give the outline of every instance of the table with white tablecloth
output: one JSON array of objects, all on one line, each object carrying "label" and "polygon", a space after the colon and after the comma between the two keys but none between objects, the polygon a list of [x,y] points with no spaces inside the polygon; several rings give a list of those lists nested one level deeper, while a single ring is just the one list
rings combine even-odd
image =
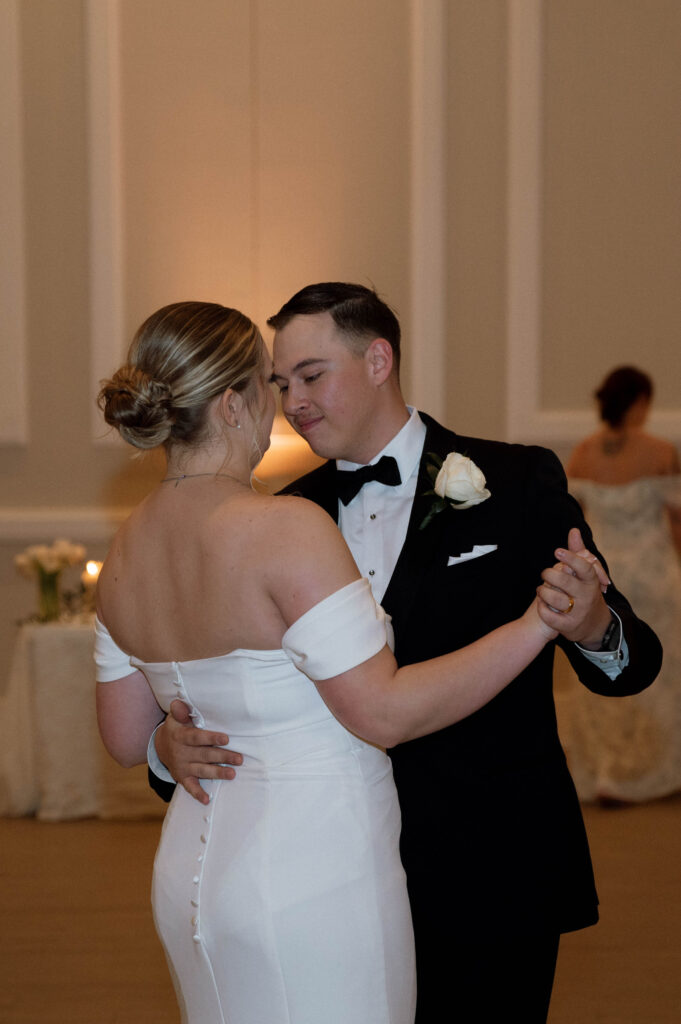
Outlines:
[{"label": "table with white tablecloth", "polygon": [[87,817],[118,818],[162,816],[166,805],[148,788],[146,765],[124,770],[112,760],[102,745],[96,724],[94,663],[93,658],[94,630],[91,616],[53,623],[30,623],[19,627],[8,684],[0,702],[0,720],[3,726],[3,742],[0,746],[0,816],[36,815],[43,820],[61,820]]}]

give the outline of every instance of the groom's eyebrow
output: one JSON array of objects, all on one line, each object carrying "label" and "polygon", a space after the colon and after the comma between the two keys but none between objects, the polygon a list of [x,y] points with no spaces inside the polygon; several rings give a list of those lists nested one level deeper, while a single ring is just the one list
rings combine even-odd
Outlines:
[{"label": "groom's eyebrow", "polygon": [[[324,364],[328,362],[328,360],[317,358],[308,358],[298,362],[298,363],[293,366],[290,372],[293,375],[310,366],[315,365]],[[271,377],[271,381],[274,382],[278,380],[285,380],[286,378],[274,370]]]}]

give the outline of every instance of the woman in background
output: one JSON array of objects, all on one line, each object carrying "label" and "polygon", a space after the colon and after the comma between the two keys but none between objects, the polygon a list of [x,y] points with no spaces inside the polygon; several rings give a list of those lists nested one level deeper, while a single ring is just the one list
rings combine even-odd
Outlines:
[{"label": "woman in background", "polygon": [[567,706],[567,743],[572,774],[581,799],[609,804],[649,800],[681,790],[681,515],[681,483],[679,458],[674,445],[643,430],[654,394],[650,376],[633,367],[625,366],[612,370],[595,393],[603,426],[577,446],[567,466],[570,490],[581,503],[612,572],[640,615],[657,631],[664,648],[664,664],[655,685],[639,695],[620,700],[605,700],[575,686]]}]

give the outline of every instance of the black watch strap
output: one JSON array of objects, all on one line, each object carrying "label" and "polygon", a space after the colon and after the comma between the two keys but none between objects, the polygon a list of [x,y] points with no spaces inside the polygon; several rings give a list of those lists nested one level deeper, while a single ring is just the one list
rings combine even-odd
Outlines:
[{"label": "black watch strap", "polygon": [[620,621],[613,615],[609,624],[603,636],[599,650],[601,652],[615,651],[619,645],[620,641]]}]

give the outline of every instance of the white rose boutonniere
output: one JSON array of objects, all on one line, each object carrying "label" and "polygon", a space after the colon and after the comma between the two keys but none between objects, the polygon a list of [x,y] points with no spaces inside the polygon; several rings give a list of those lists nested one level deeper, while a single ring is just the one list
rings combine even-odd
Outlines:
[{"label": "white rose boutonniere", "polygon": [[451,452],[444,459],[433,453],[429,453],[427,471],[434,485],[434,490],[428,493],[437,497],[421,525],[421,529],[425,528],[433,517],[449,505],[456,510],[463,510],[479,504],[488,499],[492,494],[486,487],[486,479],[479,467],[469,458],[461,453]]}]

